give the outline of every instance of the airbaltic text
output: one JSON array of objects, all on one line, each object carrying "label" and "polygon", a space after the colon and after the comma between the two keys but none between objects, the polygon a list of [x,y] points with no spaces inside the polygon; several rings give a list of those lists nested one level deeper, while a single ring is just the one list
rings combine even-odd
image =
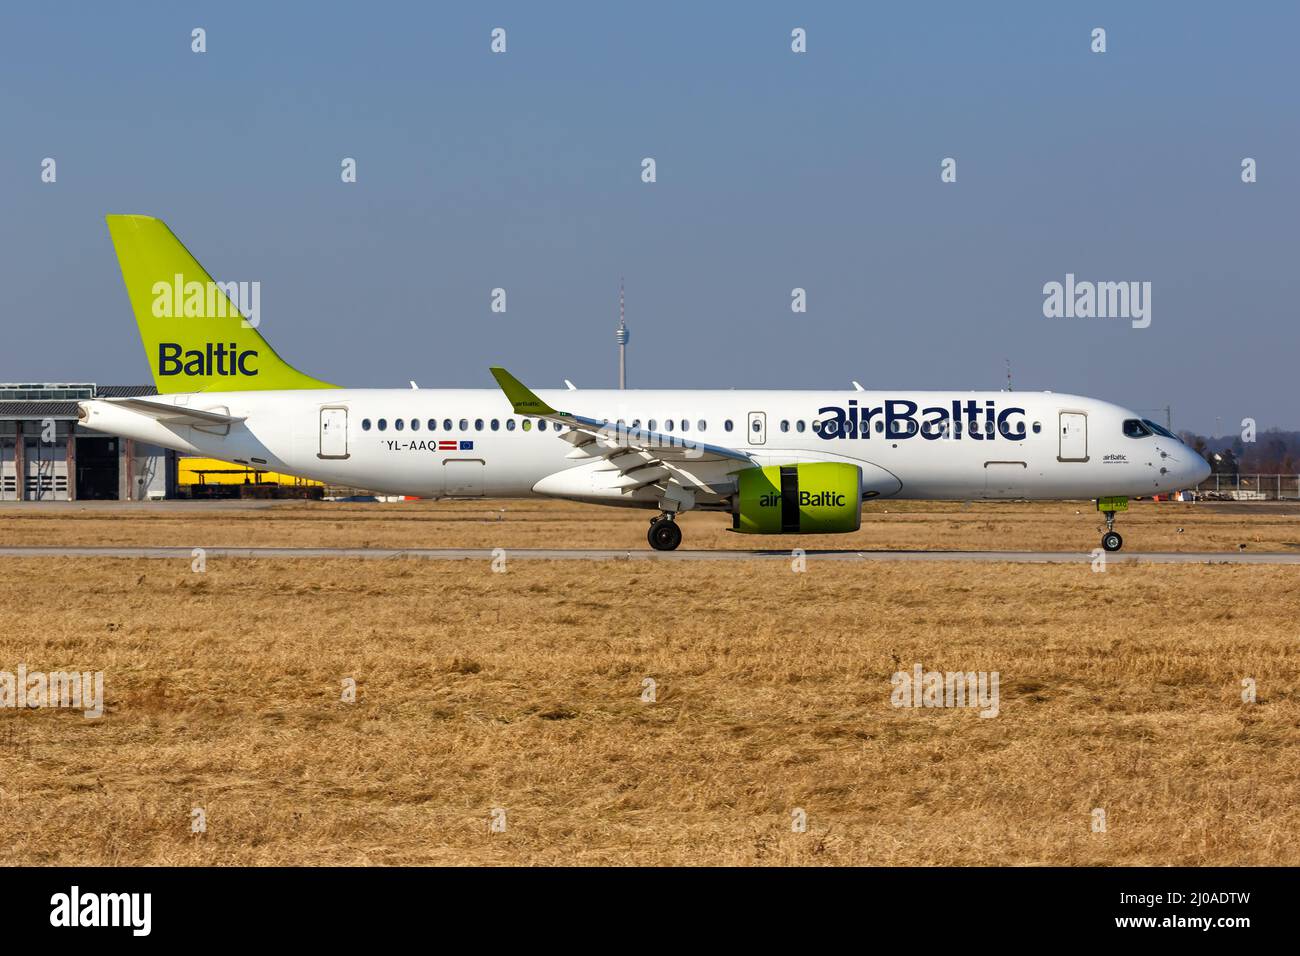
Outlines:
[{"label": "airbaltic text", "polygon": [[159,344],[157,368],[159,376],[171,376],[183,373],[187,376],[257,376],[258,370],[250,361],[258,357],[258,352],[253,349],[240,350],[235,342],[225,343],[207,343],[204,351],[196,349],[184,351],[180,344],[164,342]]},{"label": "airbaltic text", "polygon": [[920,408],[917,403],[907,400],[888,400],[878,407],[859,406],[856,400],[850,399],[847,407],[827,406],[819,408],[820,424],[815,430],[823,440],[870,438],[873,432],[888,440],[907,439],[919,435],[925,440],[950,439],[992,440],[999,435],[1010,440],[1023,440],[1026,436],[1023,407],[1008,407],[998,410],[994,401],[954,400],[951,404]]}]

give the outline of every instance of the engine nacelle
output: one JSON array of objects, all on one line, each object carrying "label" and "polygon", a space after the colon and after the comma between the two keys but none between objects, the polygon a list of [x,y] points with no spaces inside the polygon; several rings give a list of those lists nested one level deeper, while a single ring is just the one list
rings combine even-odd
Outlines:
[{"label": "engine nacelle", "polygon": [[862,472],[858,466],[840,462],[807,462],[799,464],[748,469],[737,474],[738,490],[734,500],[732,530],[744,533],[769,534],[794,533],[845,533],[857,531],[861,525]]}]

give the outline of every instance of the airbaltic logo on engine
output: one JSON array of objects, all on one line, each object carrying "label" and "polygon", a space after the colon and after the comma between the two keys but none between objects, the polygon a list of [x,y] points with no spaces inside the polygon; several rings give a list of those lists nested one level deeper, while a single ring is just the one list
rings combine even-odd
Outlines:
[{"label": "airbaltic logo on engine", "polygon": [[824,416],[816,430],[822,440],[870,438],[874,431],[889,440],[906,439],[919,435],[926,440],[951,439],[993,440],[998,435],[1011,440],[1023,440],[1026,435],[1023,407],[1006,407],[998,410],[994,401],[956,400],[949,405],[920,408],[917,403],[907,400],[888,400],[878,407],[859,406],[856,400],[850,399],[847,408],[831,406],[818,408],[818,414]]},{"label": "airbaltic logo on engine", "polygon": [[[800,507],[844,507],[848,500],[844,494],[827,491],[817,492],[799,491],[798,502]],[[779,493],[769,493],[760,497],[759,506],[765,508],[782,506],[783,496]]]},{"label": "airbaltic logo on engine", "polygon": [[205,351],[196,349],[184,351],[180,344],[164,342],[159,344],[157,369],[160,376],[184,374],[188,376],[256,376],[259,370],[249,362],[258,357],[258,351],[251,349],[240,350],[235,343],[206,343]]}]

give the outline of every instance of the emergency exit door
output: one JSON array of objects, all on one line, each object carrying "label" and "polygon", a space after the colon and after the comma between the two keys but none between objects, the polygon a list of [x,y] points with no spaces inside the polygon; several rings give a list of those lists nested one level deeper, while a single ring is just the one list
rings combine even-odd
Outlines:
[{"label": "emergency exit door", "polygon": [[1060,434],[1058,460],[1063,461],[1088,461],[1087,440],[1087,417],[1085,413],[1067,412],[1060,412],[1059,417]]},{"label": "emergency exit door", "polygon": [[349,457],[347,442],[347,423],[348,413],[346,408],[334,407],[328,407],[320,409],[319,459],[344,459]]}]

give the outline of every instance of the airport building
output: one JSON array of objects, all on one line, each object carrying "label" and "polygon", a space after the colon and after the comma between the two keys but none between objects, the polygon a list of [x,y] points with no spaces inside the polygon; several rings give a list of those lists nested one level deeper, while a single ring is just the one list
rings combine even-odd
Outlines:
[{"label": "airport building", "polygon": [[88,383],[0,384],[0,500],[144,500],[171,497],[176,493],[177,453],[162,448],[85,430],[78,425],[77,402],[93,398],[136,397],[157,394],[153,386],[107,386]]},{"label": "airport building", "polygon": [[88,399],[143,397],[158,394],[153,386],[137,385],[109,386],[90,383],[0,383],[0,501],[152,500],[176,498],[294,497],[319,498],[326,491],[322,483],[202,458],[188,458],[161,447],[86,430],[78,424],[77,403]]}]

